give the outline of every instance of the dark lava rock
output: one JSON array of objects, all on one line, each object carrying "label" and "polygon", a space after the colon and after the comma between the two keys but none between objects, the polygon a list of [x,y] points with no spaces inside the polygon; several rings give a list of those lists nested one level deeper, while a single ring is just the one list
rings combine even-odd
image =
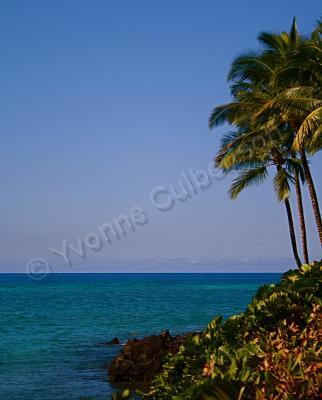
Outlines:
[{"label": "dark lava rock", "polygon": [[109,380],[113,383],[147,383],[152,381],[154,377],[161,369],[163,359],[169,353],[174,354],[178,352],[179,348],[185,339],[186,335],[171,336],[169,332],[165,331],[158,335],[149,336],[142,339],[134,339],[130,340],[126,343],[122,352],[112,362],[109,368]]},{"label": "dark lava rock", "polygon": [[112,340],[107,343],[107,344],[114,345],[119,345],[120,343],[119,339],[116,337],[115,336]]},{"label": "dark lava rock", "polygon": [[120,343],[119,339],[116,337],[114,337],[111,341],[105,342],[101,342],[96,345],[98,346],[104,346],[119,345]]}]

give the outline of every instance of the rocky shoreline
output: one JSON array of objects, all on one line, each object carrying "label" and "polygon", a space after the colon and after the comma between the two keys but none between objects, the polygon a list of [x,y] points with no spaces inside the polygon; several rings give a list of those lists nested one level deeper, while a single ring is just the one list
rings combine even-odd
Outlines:
[{"label": "rocky shoreline", "polygon": [[152,382],[155,375],[159,373],[166,355],[177,353],[187,336],[191,335],[194,333],[172,336],[168,330],[157,335],[148,336],[141,339],[132,339],[127,341],[121,353],[114,358],[108,369],[109,381],[116,386],[128,385],[132,388],[139,388]]}]

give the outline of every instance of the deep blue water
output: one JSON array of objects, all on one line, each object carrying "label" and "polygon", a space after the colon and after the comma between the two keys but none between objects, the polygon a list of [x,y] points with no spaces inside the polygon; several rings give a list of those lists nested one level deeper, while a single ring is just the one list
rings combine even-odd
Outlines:
[{"label": "deep blue water", "polygon": [[110,347],[96,346],[101,342],[106,342],[116,335],[123,342],[132,337],[138,337],[168,329],[172,334],[203,329],[215,315],[220,314],[226,317],[243,311],[261,284],[278,282],[281,274],[231,274],[52,274],[42,281],[33,281],[25,274],[0,274],[0,400],[78,400],[84,398],[99,400],[108,400],[113,390],[107,379],[107,366],[115,354],[120,350],[119,346]]}]

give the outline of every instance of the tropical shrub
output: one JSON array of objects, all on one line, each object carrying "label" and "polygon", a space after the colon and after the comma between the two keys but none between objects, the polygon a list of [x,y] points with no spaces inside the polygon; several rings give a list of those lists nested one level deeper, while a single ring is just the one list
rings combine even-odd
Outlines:
[{"label": "tropical shrub", "polygon": [[157,376],[149,393],[142,396],[148,399],[163,400],[223,400],[244,399],[269,400],[300,399],[306,400],[320,398],[322,391],[322,304],[321,300],[322,286],[322,262],[315,262],[309,265],[303,265],[300,270],[290,271],[284,274],[279,284],[264,286],[260,288],[245,312],[223,321],[221,317],[215,318],[203,333],[188,338],[177,354],[169,357],[163,368],[162,373]]}]

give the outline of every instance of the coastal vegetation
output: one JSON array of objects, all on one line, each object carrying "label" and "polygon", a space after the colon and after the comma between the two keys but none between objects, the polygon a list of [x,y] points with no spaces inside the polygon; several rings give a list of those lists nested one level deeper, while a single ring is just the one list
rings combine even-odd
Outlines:
[{"label": "coastal vegetation", "polygon": [[169,357],[163,368],[162,373],[157,376],[149,393],[143,398],[158,400],[259,400],[269,399],[274,400],[307,400],[320,398],[322,391],[322,304],[321,300],[322,290],[322,262],[315,262],[309,265],[303,265],[299,270],[292,270],[284,274],[279,284],[261,287],[243,314],[233,316],[225,321],[220,317],[216,317],[208,326],[205,331],[192,337],[187,338],[177,354]]},{"label": "coastal vegetation", "polygon": [[[303,265],[298,269],[289,271],[282,276],[280,283],[261,286],[245,311],[224,321],[220,316],[213,319],[204,331],[181,337],[178,348],[160,352],[158,342],[163,342],[165,338],[153,336],[127,343],[127,350],[115,359],[116,372],[125,377],[121,386],[129,384],[134,387],[146,386],[145,392],[136,392],[145,400],[310,400],[319,399],[322,392],[322,261]],[[131,399],[131,390],[127,389],[114,393],[112,400]],[[156,363],[162,364],[161,372],[154,376]],[[129,353],[135,353],[135,357],[129,357]],[[132,380],[138,377],[138,385]],[[137,360],[134,364],[128,364],[132,360]]]},{"label": "coastal vegetation", "polygon": [[[303,187],[308,188],[318,239],[322,246],[322,231],[321,214],[316,184],[312,176],[310,160],[322,147],[322,102],[321,79],[322,73],[321,20],[308,37],[300,35],[294,18],[290,31],[277,34],[263,32],[259,35],[260,51],[244,54],[233,61],[228,76],[232,98],[231,102],[215,107],[209,119],[210,129],[227,123],[233,128],[223,136],[219,150],[215,158],[216,167],[234,176],[229,192],[230,198],[235,199],[248,186],[265,182],[271,169],[273,173],[273,187],[279,201],[283,203],[286,211],[293,254],[298,269],[289,271],[282,276],[280,283],[261,287],[244,312],[224,320],[217,316],[203,332],[186,337],[178,352],[166,356],[161,371],[154,379],[148,392],[139,394],[144,399],[167,400],[311,400],[322,397],[322,261],[310,261],[302,194]],[[294,216],[289,198],[294,190],[301,235],[302,255],[299,255]],[[115,399],[130,398],[130,390],[115,394]]]}]

